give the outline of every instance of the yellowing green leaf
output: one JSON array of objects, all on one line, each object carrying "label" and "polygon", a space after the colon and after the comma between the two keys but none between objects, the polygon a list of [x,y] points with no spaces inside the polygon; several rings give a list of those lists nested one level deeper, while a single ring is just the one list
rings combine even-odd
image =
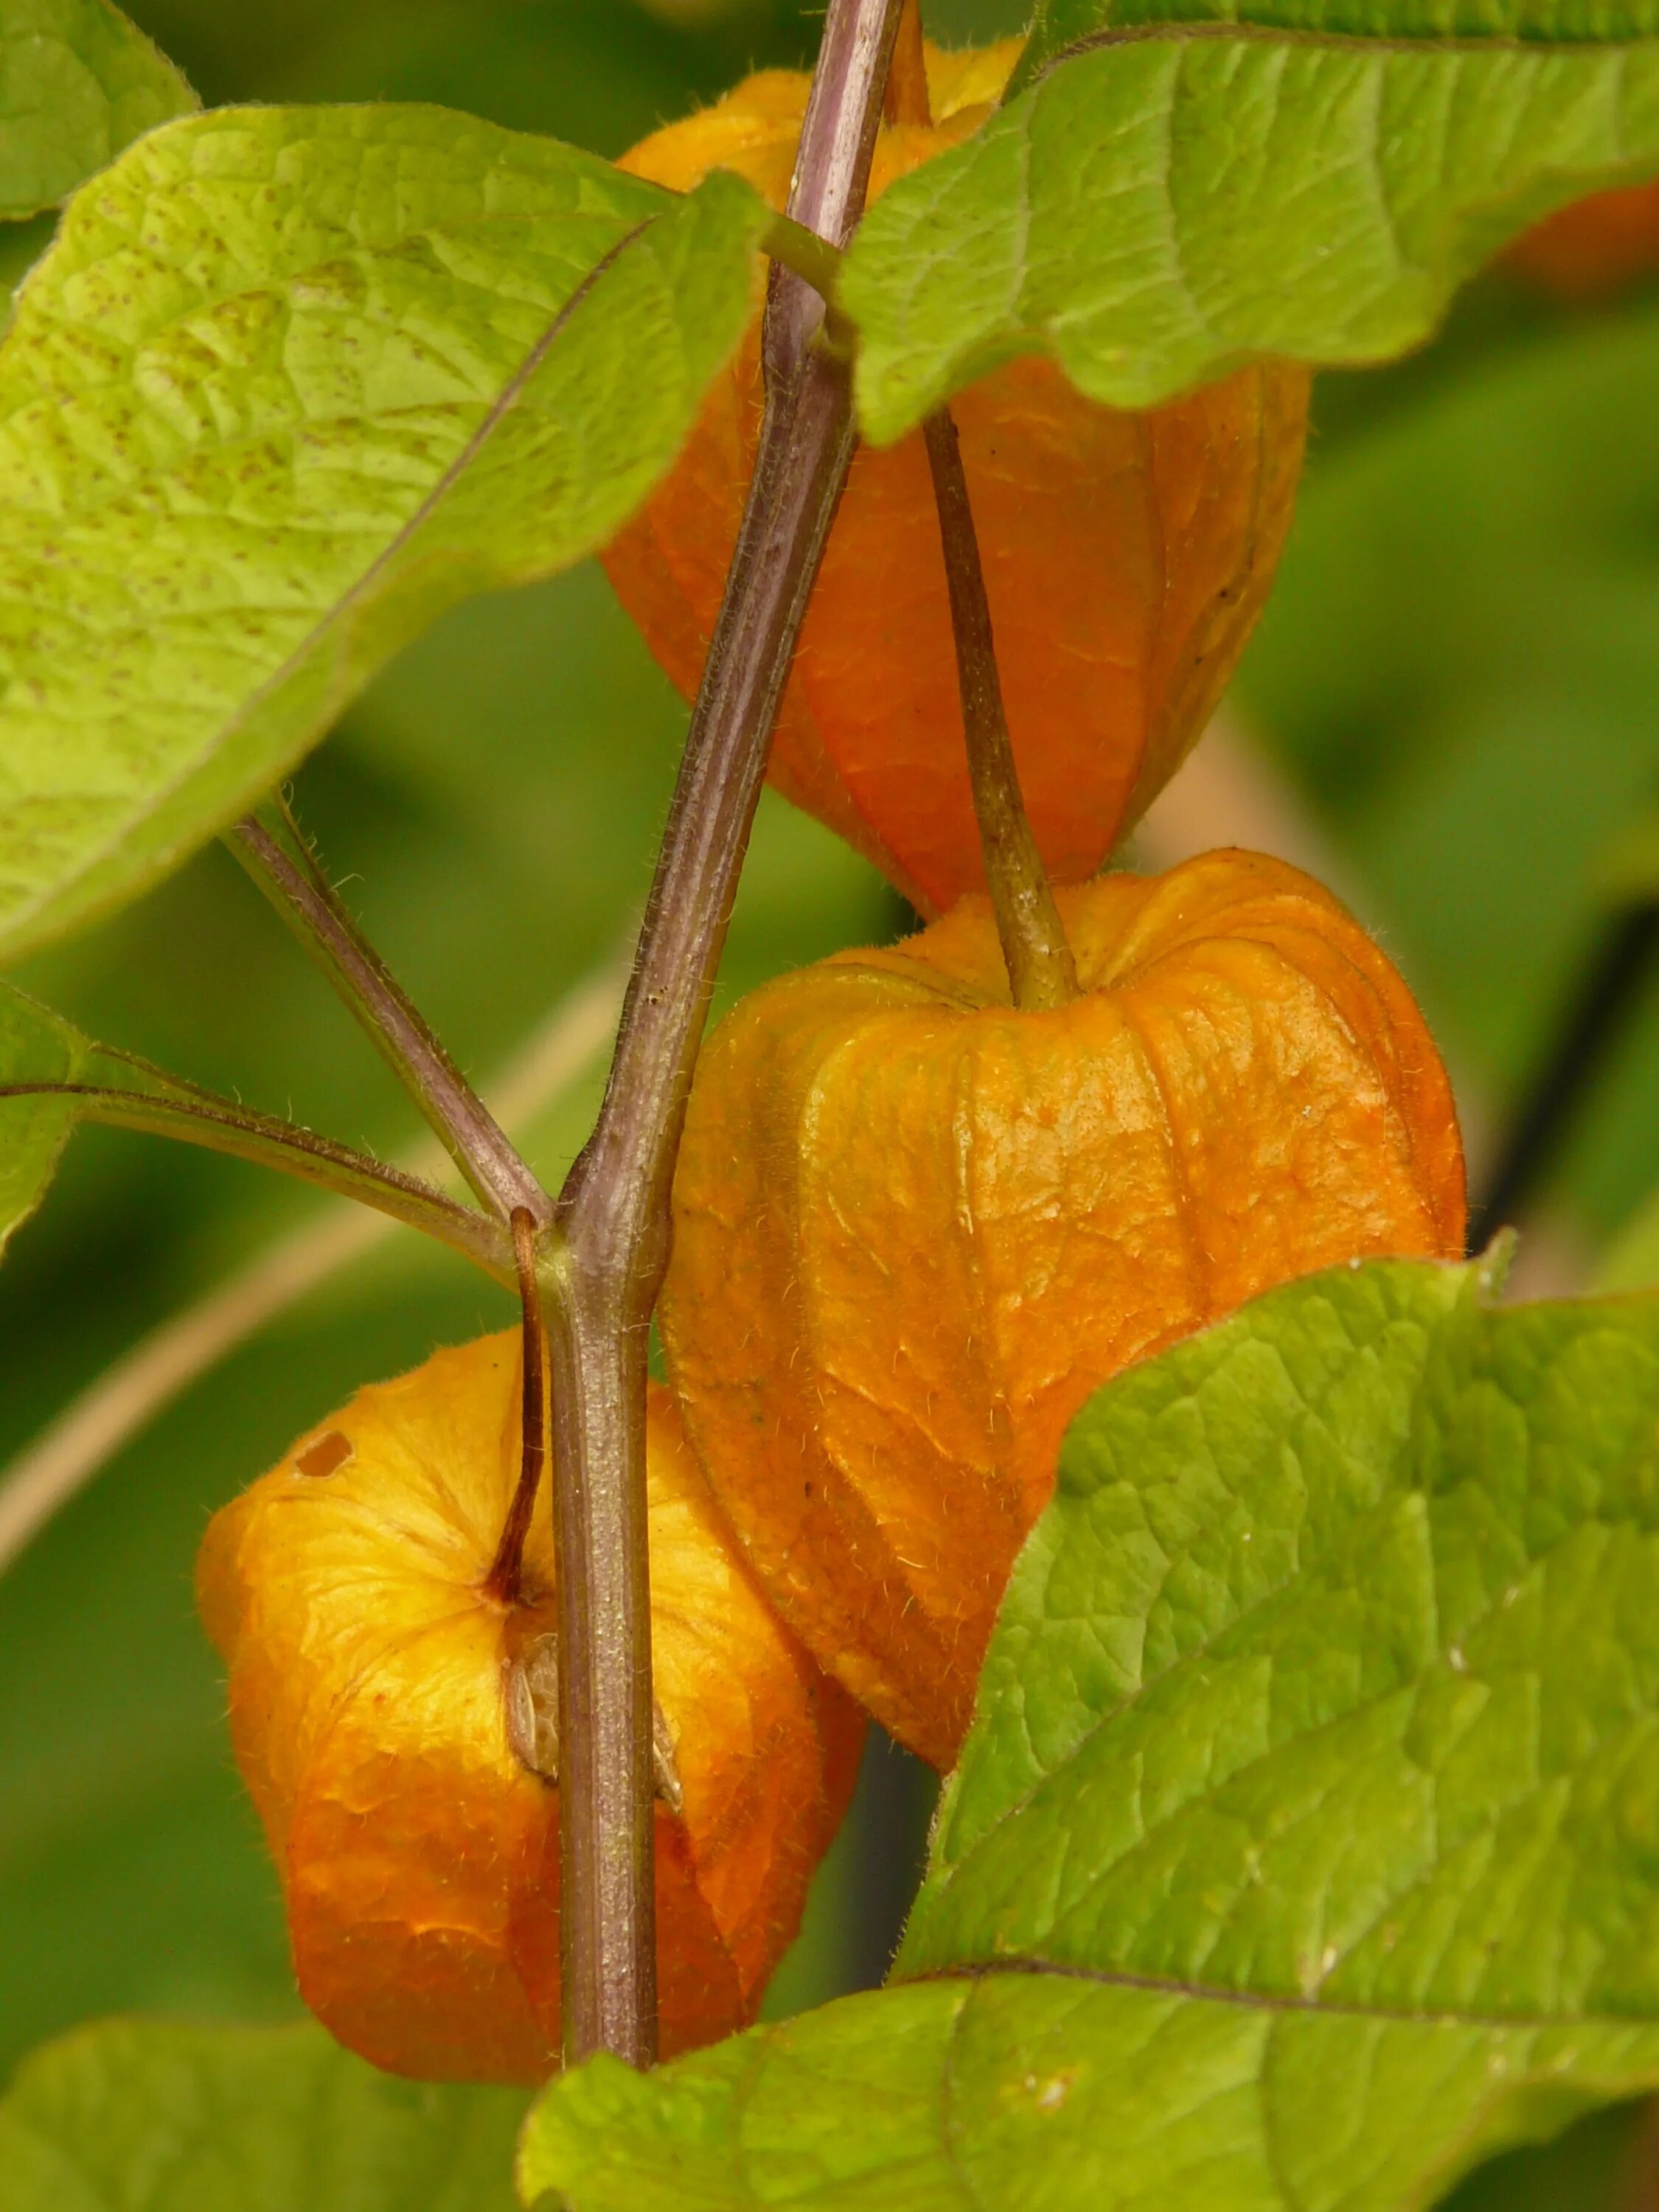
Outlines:
[{"label": "yellowing green leaf", "polygon": [[1474,41],[1438,47],[1209,22],[1176,29],[1128,29],[1057,64],[969,141],[894,185],[862,225],[846,267],[842,300],[860,326],[859,401],[865,428],[878,443],[895,440],[958,387],[1017,351],[1049,352],[1082,392],[1109,404],[1143,409],[1262,355],[1329,364],[1384,361],[1427,337],[1456,287],[1508,238],[1554,206],[1595,189],[1659,172],[1659,40],[1592,47]]},{"label": "yellowing green leaf", "polygon": [[181,75],[108,0],[0,0],[0,220],[17,220],[55,204],[142,134],[195,106],[195,97]]},{"label": "yellowing green leaf", "polygon": [[767,216],[749,189],[725,174],[680,201],[571,149],[426,107],[221,110],[148,137],[70,204],[57,245],[27,282],[0,355],[0,952],[56,936],[141,890],[269,787],[330,724],[372,672],[441,611],[466,594],[550,574],[607,538],[670,464],[750,310],[752,250]]},{"label": "yellowing green leaf", "polygon": [[116,2021],[91,2027],[46,2046],[26,2061],[0,2107],[0,2212],[509,2212],[512,2144],[525,2100],[513,2092],[421,2086],[379,2074],[313,2027],[252,2030]]}]

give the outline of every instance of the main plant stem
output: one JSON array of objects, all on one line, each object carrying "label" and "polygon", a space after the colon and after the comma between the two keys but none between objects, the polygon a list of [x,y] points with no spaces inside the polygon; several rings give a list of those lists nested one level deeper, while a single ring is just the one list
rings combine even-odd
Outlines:
[{"label": "main plant stem", "polygon": [[[558,1291],[547,1301],[553,1370],[555,1494],[560,1596],[561,1916],[565,2055],[570,2063],[603,2049],[639,2066],[655,2057],[652,1718],[644,1456],[647,1328],[667,1255],[670,1187],[684,1109],[784,681],[855,443],[847,367],[814,343],[823,303],[799,278],[774,269],[763,337],[768,396],[756,469],[660,852],[604,1103],[594,1132],[559,1197]],[[861,212],[901,0],[831,0],[787,213],[839,247]]]},{"label": "main plant stem", "polygon": [[926,420],[925,437],[939,513],[954,635],[969,776],[988,880],[1015,1006],[1032,1010],[1055,1009],[1079,996],[1075,963],[1023,801],[1001,690],[989,605],[956,427],[947,407]]}]

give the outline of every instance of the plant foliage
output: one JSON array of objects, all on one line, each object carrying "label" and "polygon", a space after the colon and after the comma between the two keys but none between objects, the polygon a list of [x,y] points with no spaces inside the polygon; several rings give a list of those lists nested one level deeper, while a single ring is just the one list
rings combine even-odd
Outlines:
[{"label": "plant foliage", "polygon": [[926,2204],[1366,2212],[1422,2203],[1478,2156],[1659,2080],[1659,1987],[1649,1842],[1659,1758],[1659,1298],[1497,1309],[1485,1267],[1374,1261],[1294,1284],[1102,1389],[1072,1428],[1056,1498],[1021,1554],[982,1678],[978,1719],[941,1806],[929,1871],[895,1971],[908,1984],[683,2062],[647,2083],[598,2066],[547,2093],[525,2153],[527,2191],[555,2188],[577,2212],[687,2202],[736,2209],[835,2185],[849,2212]]},{"label": "plant foliage", "polygon": [[608,536],[665,469],[747,318],[760,203],[725,176],[682,203],[574,149],[429,109],[384,107],[217,111],[145,139],[72,205],[58,242],[25,287],[0,359],[0,945],[15,954],[129,898],[264,792],[334,720],[375,667],[459,597],[563,568]]},{"label": "plant foliage", "polygon": [[1509,238],[1554,206],[1601,186],[1659,171],[1659,51],[1650,12],[1607,24],[1602,46],[1517,43],[1522,18],[1512,8],[1486,38],[1418,46],[1416,28],[1370,35],[1218,21],[1129,27],[1058,64],[967,143],[896,184],[868,215],[850,255],[842,298],[860,327],[859,393],[864,428],[879,443],[896,439],[963,385],[1018,351],[1048,351],[1085,394],[1116,407],[1146,408],[1258,356],[1277,355],[1327,366],[1392,359],[1430,335],[1456,288]]},{"label": "plant foliage", "polygon": [[14,221],[54,205],[143,132],[194,107],[196,99],[182,76],[108,0],[0,0],[0,221]]},{"label": "plant foliage", "polygon": [[343,2052],[315,2027],[244,2031],[110,2021],[46,2045],[26,2062],[0,2106],[0,2205],[8,2212],[507,2212],[512,2145],[525,2100],[510,2091],[439,2088],[396,2081]]}]

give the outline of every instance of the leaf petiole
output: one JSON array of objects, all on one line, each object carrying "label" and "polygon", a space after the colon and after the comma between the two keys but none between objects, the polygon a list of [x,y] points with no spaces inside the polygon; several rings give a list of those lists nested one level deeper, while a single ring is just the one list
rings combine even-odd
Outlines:
[{"label": "leaf petiole", "polygon": [[416,1177],[289,1123],[196,1091],[165,1097],[110,1086],[45,1081],[0,1084],[0,1099],[52,1096],[70,1103],[80,1118],[164,1136],[277,1170],[337,1195],[352,1198],[451,1246],[499,1279],[510,1284],[517,1279],[505,1233],[477,1209],[462,1204]]},{"label": "leaf petiole", "polygon": [[551,1200],[338,897],[286,808],[273,801],[258,815],[246,817],[228,834],[226,842],[280,915],[323,970],[422,1111],[477,1195],[506,1224],[517,1209],[527,1211],[539,1229],[551,1221]]}]

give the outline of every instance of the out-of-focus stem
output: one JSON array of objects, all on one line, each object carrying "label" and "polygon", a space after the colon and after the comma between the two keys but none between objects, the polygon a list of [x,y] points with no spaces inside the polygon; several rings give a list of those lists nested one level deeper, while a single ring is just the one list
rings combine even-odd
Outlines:
[{"label": "out-of-focus stem", "polygon": [[1024,805],[1000,688],[988,601],[956,428],[947,407],[927,419],[925,438],[938,506],[956,647],[968,762],[985,868],[1015,1006],[1033,1011],[1057,1007],[1077,997],[1079,989],[1074,961]]},{"label": "out-of-focus stem", "polygon": [[[635,2064],[649,2064],[656,2051],[652,1845],[653,1725],[644,1466],[646,1352],[649,1320],[666,1258],[671,1181],[688,1093],[784,682],[855,441],[847,366],[816,341],[823,302],[799,276],[773,269],[763,344],[769,389],[757,464],[719,621],[694,712],[600,1118],[558,1201],[557,1295],[549,1299],[560,1620],[562,1982],[567,2061],[604,2049]],[[861,211],[901,0],[830,0],[787,215],[840,248]]]}]

